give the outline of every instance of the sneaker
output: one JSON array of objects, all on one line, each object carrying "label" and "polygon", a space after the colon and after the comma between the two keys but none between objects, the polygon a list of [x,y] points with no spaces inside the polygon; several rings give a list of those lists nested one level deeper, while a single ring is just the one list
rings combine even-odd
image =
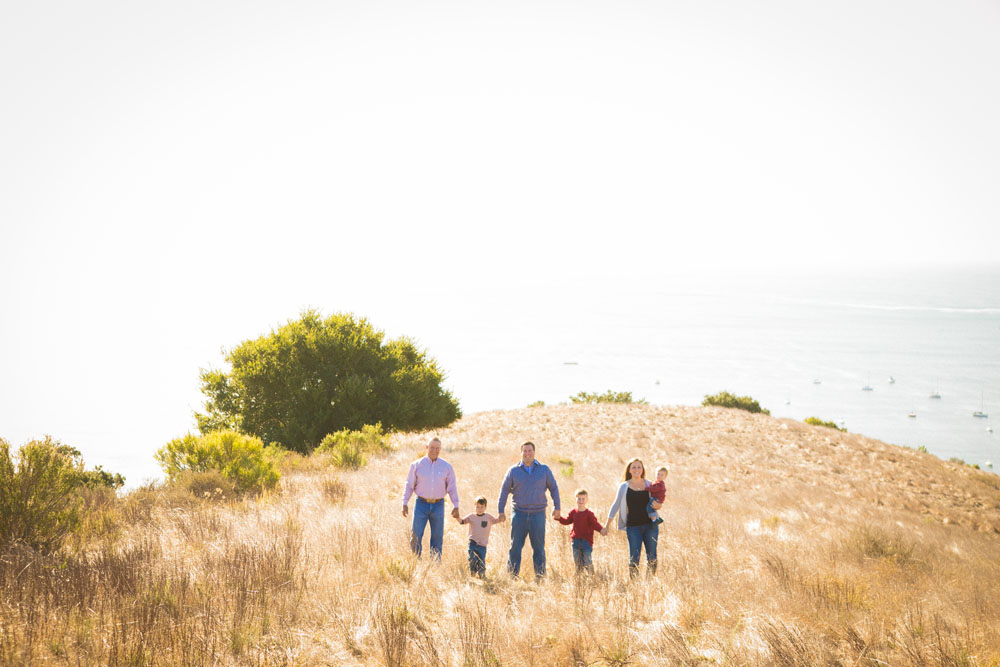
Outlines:
[{"label": "sneaker", "polygon": [[663,523],[663,519],[658,517],[659,518],[655,519],[652,523],[655,525],[658,525],[662,523]]}]

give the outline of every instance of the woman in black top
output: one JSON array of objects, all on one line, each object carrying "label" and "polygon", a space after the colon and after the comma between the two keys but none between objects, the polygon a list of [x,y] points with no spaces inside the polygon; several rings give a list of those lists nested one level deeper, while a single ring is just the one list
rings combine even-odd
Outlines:
[{"label": "woman in black top", "polygon": [[[601,534],[606,534],[611,521],[620,512],[618,527],[626,531],[629,547],[629,559],[630,573],[633,577],[637,575],[639,561],[643,547],[646,547],[647,573],[656,574],[657,546],[659,527],[650,520],[647,509],[650,498],[648,490],[649,483],[645,478],[644,466],[641,460],[634,458],[626,466],[623,482],[619,487],[618,494],[609,514],[607,523]],[[654,502],[653,509],[659,509],[660,505]]]}]

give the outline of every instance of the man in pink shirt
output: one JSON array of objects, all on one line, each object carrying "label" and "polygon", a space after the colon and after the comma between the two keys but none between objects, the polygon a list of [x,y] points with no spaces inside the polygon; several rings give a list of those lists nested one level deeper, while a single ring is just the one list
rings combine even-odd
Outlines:
[{"label": "man in pink shirt", "polygon": [[446,495],[451,499],[453,505],[452,516],[460,519],[459,502],[455,473],[451,465],[440,457],[441,441],[435,437],[426,444],[426,455],[411,463],[404,488],[402,513],[405,518],[409,513],[408,503],[412,494],[417,496],[412,520],[411,537],[411,548],[419,557],[422,552],[422,540],[427,523],[431,524],[430,549],[433,556],[440,558],[443,539],[444,517],[444,499]]}]

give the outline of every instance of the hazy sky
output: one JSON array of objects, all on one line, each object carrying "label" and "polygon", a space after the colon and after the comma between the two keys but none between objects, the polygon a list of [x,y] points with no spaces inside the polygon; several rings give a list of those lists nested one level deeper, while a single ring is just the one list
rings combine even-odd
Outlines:
[{"label": "hazy sky", "polygon": [[[0,251],[5,274],[0,290],[0,435],[16,443],[46,431],[80,446],[144,447],[184,432],[198,400],[196,369],[220,361],[219,348],[262,333],[308,306],[359,312],[391,331],[433,338],[433,311],[456,308],[479,289],[544,292],[599,279],[641,284],[682,268],[763,269],[995,261],[1000,247],[1000,3],[995,1],[687,2],[101,2],[3,3],[0,14]],[[427,309],[413,306],[429,290]]]}]

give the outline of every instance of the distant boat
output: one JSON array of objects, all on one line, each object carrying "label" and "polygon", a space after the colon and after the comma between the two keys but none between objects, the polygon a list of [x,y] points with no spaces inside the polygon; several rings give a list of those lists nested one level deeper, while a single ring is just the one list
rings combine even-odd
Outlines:
[{"label": "distant boat", "polygon": [[929,398],[934,399],[941,399],[942,397],[939,391],[939,387],[937,382],[936,381],[935,386],[935,387],[932,393],[929,394]]},{"label": "distant boat", "polygon": [[973,412],[973,417],[978,418],[988,418],[989,415],[985,411],[984,393],[981,396],[981,410]]},{"label": "distant boat", "polygon": [[910,418],[916,418],[917,415],[915,411],[910,411],[907,416]]},{"label": "distant boat", "polygon": [[891,384],[895,384],[895,379],[893,376],[889,376],[888,379],[888,383]]},{"label": "distant boat", "polygon": [[984,464],[984,467],[988,468],[992,468],[993,466],[992,462],[988,461],[987,460]]},{"label": "distant boat", "polygon": [[817,378],[813,380],[813,384],[815,385],[819,385],[823,382],[818,378]]},{"label": "distant boat", "polygon": [[862,391],[866,391],[869,392],[874,391],[873,387],[870,384],[870,376],[869,374],[868,381],[865,386],[862,387]]},{"label": "distant boat", "polygon": [[661,383],[662,382],[658,379],[657,379],[654,384],[656,385],[660,385]]},{"label": "distant boat", "polygon": [[574,361],[565,361],[564,360],[563,365],[579,365],[578,362]]}]

